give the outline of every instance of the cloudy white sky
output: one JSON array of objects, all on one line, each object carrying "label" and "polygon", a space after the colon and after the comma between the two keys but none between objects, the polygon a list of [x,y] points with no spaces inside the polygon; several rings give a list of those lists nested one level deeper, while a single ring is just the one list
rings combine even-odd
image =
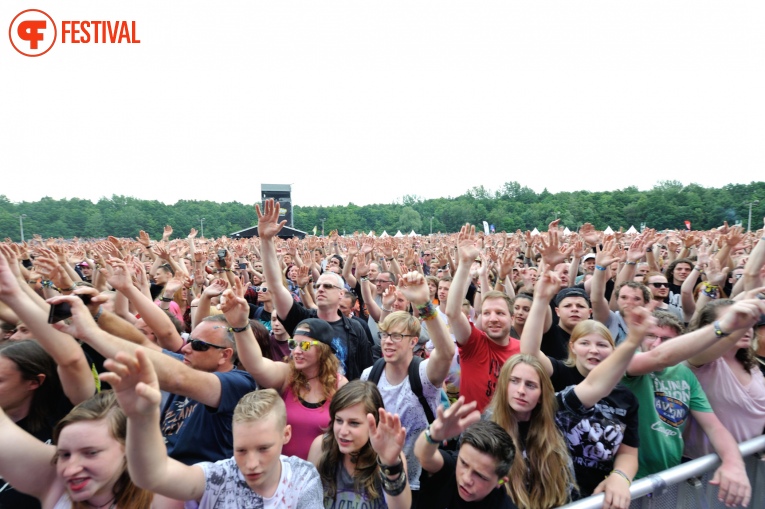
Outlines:
[{"label": "cloudy white sky", "polygon": [[[763,179],[765,120],[765,2],[653,1],[368,1],[304,0],[208,2],[39,0],[0,2],[0,87],[1,96],[0,157],[3,179],[0,192],[13,201],[36,201],[42,197],[91,199],[118,194],[173,203],[180,199],[256,202],[261,183],[291,183],[296,205],[390,203],[410,193],[426,198],[458,195],[474,185],[494,189],[511,180],[536,190],[610,190],[633,186],[647,190],[659,181],[671,179],[714,187]],[[15,14],[32,7],[46,11],[60,26],[62,20],[135,20],[140,45],[76,45],[57,42],[48,54],[33,59],[17,54],[6,37]]]}]

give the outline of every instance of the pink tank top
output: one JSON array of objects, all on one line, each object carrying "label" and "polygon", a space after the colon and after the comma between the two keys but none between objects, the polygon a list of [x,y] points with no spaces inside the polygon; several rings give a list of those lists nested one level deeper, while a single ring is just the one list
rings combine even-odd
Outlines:
[{"label": "pink tank top", "polygon": [[290,441],[284,445],[282,454],[286,456],[296,456],[302,459],[307,459],[310,447],[315,438],[325,432],[329,426],[329,400],[326,400],[319,408],[307,408],[297,399],[289,386],[282,395],[285,404],[287,415],[287,424],[291,425],[292,433]]}]

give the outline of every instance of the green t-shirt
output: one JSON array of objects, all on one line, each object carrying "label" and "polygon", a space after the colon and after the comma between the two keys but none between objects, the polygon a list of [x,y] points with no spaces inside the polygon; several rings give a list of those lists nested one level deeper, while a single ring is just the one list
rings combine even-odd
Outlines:
[{"label": "green t-shirt", "polygon": [[690,417],[690,411],[712,412],[712,409],[696,377],[687,366],[680,364],[661,371],[635,377],[625,376],[621,382],[631,389],[639,401],[639,467],[636,478],[640,478],[678,465],[681,461],[684,446],[683,431]]}]

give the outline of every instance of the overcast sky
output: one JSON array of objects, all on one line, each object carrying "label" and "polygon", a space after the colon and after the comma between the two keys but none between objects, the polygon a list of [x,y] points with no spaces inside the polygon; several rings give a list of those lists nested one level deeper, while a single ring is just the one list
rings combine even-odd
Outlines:
[{"label": "overcast sky", "polygon": [[[295,205],[390,203],[408,194],[429,198],[456,196],[479,184],[493,190],[512,180],[538,191],[648,189],[662,179],[713,187],[765,179],[765,98],[765,4],[761,1],[719,2],[511,1],[331,1],[117,1],[39,0],[35,2],[0,2],[0,33],[6,34],[13,17],[26,8],[44,9],[58,24],[59,39],[49,53],[33,59],[17,54],[4,34],[0,42],[1,107],[0,140],[1,193],[13,201],[36,201],[43,197],[97,199],[117,194],[173,203],[180,199],[257,202],[261,183],[292,183]],[[60,44],[62,20],[135,20],[140,44]]]}]

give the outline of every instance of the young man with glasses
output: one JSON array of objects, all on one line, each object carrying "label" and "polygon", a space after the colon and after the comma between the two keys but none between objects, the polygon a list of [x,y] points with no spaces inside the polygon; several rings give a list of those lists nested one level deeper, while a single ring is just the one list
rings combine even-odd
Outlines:
[{"label": "young man with glasses", "polygon": [[[412,388],[409,379],[409,369],[414,357],[414,348],[418,343],[421,326],[417,318],[404,311],[397,311],[388,315],[379,325],[379,333],[382,356],[384,366],[377,385],[382,396],[386,411],[400,415],[402,427],[406,428],[406,437],[403,450],[407,460],[409,481],[412,490],[413,508],[416,504],[421,468],[414,454],[414,444],[417,437],[429,424],[422,404]],[[440,388],[448,373],[455,348],[443,322],[437,318],[436,311],[430,300],[428,287],[423,275],[416,271],[401,276],[398,288],[419,312],[421,319],[430,325],[431,340],[435,347],[429,358],[419,363],[418,372],[423,396],[434,416],[440,400]],[[361,376],[362,381],[369,379],[373,368],[367,368]]]},{"label": "young man with glasses", "polygon": [[306,318],[319,318],[328,322],[333,329],[336,337],[340,339],[344,348],[338,352],[338,357],[345,370],[345,376],[350,380],[357,379],[365,368],[372,364],[372,354],[371,347],[364,330],[359,323],[340,314],[340,300],[345,293],[344,279],[338,274],[328,271],[321,274],[315,284],[316,302],[317,309],[307,309],[295,301],[282,282],[282,276],[273,239],[286,223],[285,219],[279,222],[279,204],[270,199],[264,203],[263,211],[258,204],[256,208],[258,216],[258,231],[261,241],[261,252],[263,259],[264,276],[269,283],[269,290],[278,316],[288,334],[292,335],[297,324]]}]

